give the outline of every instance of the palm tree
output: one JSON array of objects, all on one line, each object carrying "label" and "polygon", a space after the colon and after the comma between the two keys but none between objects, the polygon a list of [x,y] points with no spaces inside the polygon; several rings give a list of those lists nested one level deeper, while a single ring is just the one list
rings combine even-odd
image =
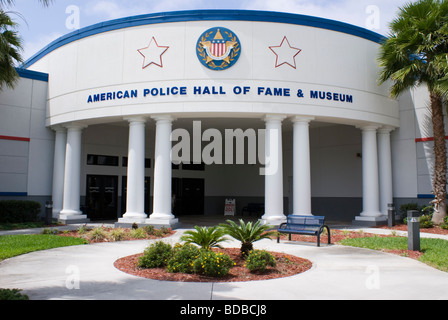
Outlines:
[{"label": "palm tree", "polygon": [[[15,0],[0,0],[0,6],[9,5],[13,5],[15,2]],[[39,2],[41,2],[44,6],[48,6],[53,0],[39,0]]]},{"label": "palm tree", "polygon": [[435,197],[433,202],[435,210],[432,221],[436,224],[441,224],[446,214],[446,198],[447,168],[446,164],[447,158],[446,152],[443,107],[443,96],[446,92],[448,57],[448,0],[421,0],[414,3],[410,3],[400,8],[398,16],[390,23],[390,35],[381,46],[379,60],[381,71],[379,79],[380,84],[392,79],[391,96],[396,97],[406,90],[422,85],[426,85],[429,91],[430,103],[434,140],[434,153],[435,159],[432,184]]},{"label": "palm tree", "polygon": [[220,224],[221,228],[229,235],[239,241],[241,241],[241,253],[243,257],[247,257],[248,253],[253,250],[253,243],[260,240],[264,239],[268,239],[277,232],[273,231],[268,231],[273,227],[268,225],[263,225],[260,220],[255,223],[249,222],[245,223],[241,218],[238,224],[231,220],[227,220],[227,224]]},{"label": "palm tree", "polygon": [[[18,33],[16,30],[17,24],[12,20],[7,12],[2,8],[14,4],[14,0],[0,0],[0,91],[6,86],[12,89],[17,82],[19,77],[14,67],[23,61],[21,56],[22,46],[22,42]],[[48,6],[53,0],[39,0],[44,6]]]},{"label": "palm tree", "polygon": [[5,85],[8,87],[13,88],[18,79],[18,75],[14,66],[18,63],[23,62],[20,53],[22,48],[21,44],[21,40],[16,31],[14,31],[16,25],[5,12],[0,9],[0,91]]}]

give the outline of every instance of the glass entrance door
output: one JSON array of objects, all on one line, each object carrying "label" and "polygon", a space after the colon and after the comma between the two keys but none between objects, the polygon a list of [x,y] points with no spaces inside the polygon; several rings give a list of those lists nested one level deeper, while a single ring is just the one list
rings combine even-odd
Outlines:
[{"label": "glass entrance door", "polygon": [[87,213],[89,219],[93,221],[104,220],[113,220],[117,218],[117,200],[118,176],[87,175],[86,201]]}]

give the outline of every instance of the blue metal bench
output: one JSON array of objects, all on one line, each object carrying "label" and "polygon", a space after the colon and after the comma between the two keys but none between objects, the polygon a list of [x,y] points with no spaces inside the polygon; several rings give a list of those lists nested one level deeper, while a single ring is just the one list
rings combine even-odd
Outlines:
[{"label": "blue metal bench", "polygon": [[330,229],[325,223],[325,216],[308,216],[292,215],[287,216],[287,222],[280,225],[278,229],[277,243],[281,242],[280,241],[280,233],[289,233],[289,240],[291,240],[291,234],[313,235],[317,237],[317,246],[320,247],[320,236],[324,229],[327,228],[328,238],[328,244],[332,243],[331,242],[331,238]]}]

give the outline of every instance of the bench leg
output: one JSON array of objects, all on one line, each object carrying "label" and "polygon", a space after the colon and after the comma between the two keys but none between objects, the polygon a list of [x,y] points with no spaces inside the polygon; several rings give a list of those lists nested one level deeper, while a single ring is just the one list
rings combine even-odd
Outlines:
[{"label": "bench leg", "polygon": [[318,233],[317,238],[317,246],[320,247],[320,233]]},{"label": "bench leg", "polygon": [[280,243],[280,236],[278,233],[277,238],[277,243]]},{"label": "bench leg", "polygon": [[288,238],[290,242],[291,240],[291,233],[289,233],[289,238]]}]

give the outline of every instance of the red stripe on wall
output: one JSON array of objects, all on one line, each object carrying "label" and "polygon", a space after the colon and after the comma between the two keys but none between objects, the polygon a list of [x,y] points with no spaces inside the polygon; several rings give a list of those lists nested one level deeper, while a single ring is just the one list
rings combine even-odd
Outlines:
[{"label": "red stripe on wall", "polygon": [[[416,137],[415,142],[425,142],[434,141],[434,137],[429,137],[427,138],[417,138]],[[448,136],[446,136],[445,139],[448,140]]]},{"label": "red stripe on wall", "polygon": [[0,135],[0,140],[4,140],[19,141],[30,142],[30,138],[18,137],[10,136],[6,136]]}]

